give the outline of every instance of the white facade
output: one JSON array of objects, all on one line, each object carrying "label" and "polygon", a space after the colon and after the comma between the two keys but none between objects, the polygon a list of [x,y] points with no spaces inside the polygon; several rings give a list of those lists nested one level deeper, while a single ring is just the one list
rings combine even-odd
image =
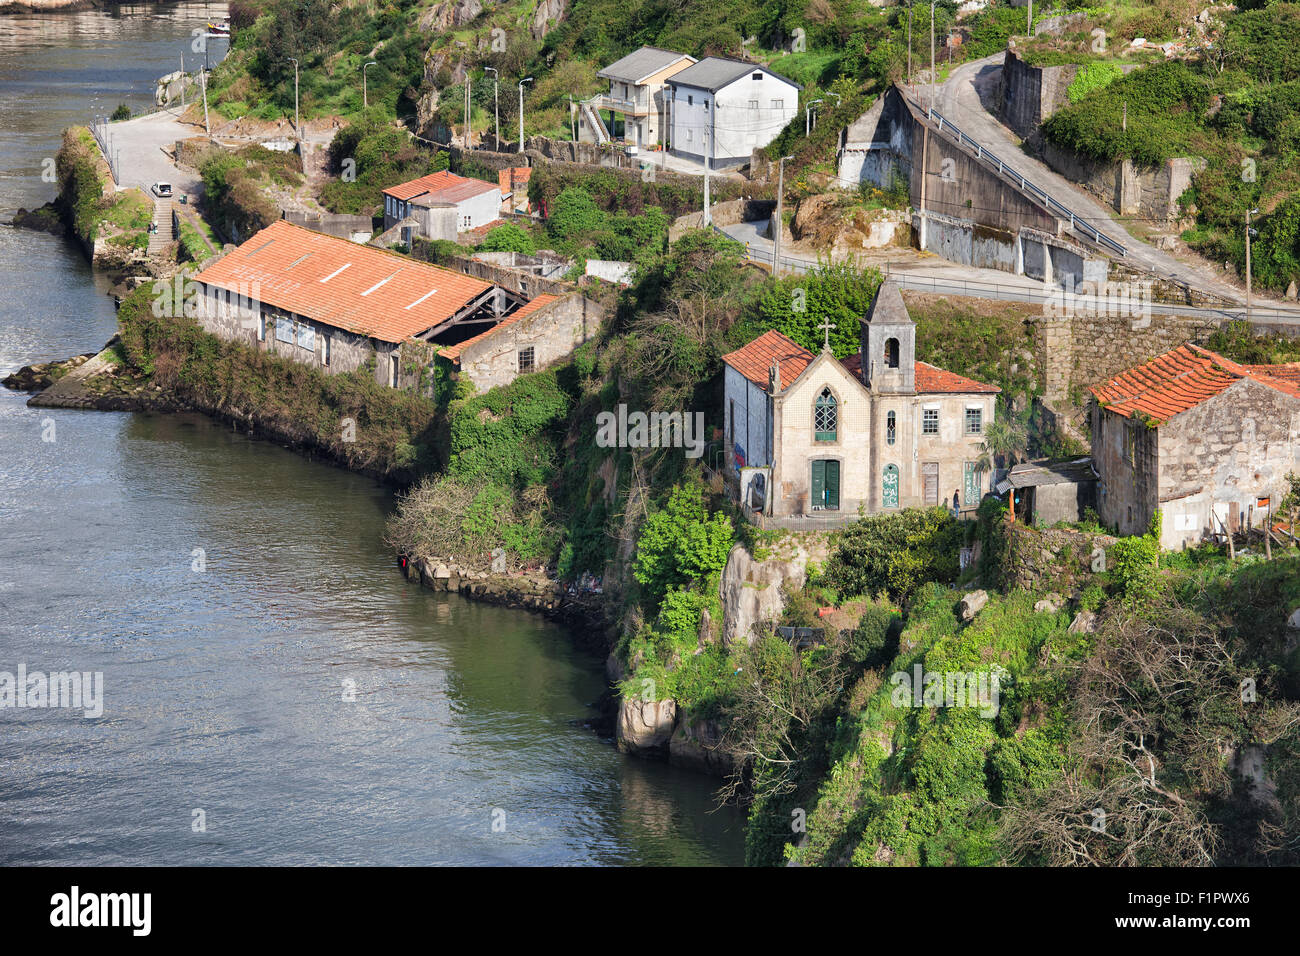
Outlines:
[{"label": "white facade", "polygon": [[[466,232],[500,219],[502,196],[500,188],[492,188],[462,199],[450,201],[425,195],[406,202],[385,194],[385,230],[412,215],[423,224],[429,217],[420,213],[430,208],[445,205],[455,206],[456,232]],[[427,238],[440,238],[435,235],[428,235]]]},{"label": "white facade", "polygon": [[714,91],[673,80],[668,81],[671,91],[671,146],[674,153],[701,159],[710,155],[713,167],[741,164],[750,160],[753,150],[768,145],[797,115],[799,89],[797,85],[754,64],[741,76]]}]

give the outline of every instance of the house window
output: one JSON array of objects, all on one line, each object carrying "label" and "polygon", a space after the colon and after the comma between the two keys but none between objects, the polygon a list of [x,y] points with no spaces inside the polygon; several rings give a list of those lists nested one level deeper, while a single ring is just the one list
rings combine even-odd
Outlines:
[{"label": "house window", "polygon": [[691,129],[687,128],[685,131],[686,134],[685,138],[688,143],[693,141],[693,134]]},{"label": "house window", "polygon": [[896,465],[888,463],[883,470],[882,477],[882,508],[897,508],[899,504],[899,471]]},{"label": "house window", "polygon": [[707,111],[709,107],[709,101],[704,99],[703,104],[703,108],[706,112]]},{"label": "house window", "polygon": [[968,435],[978,435],[982,433],[982,410],[978,408],[967,408],[965,411],[965,433]]},{"label": "house window", "polygon": [[824,388],[815,403],[814,414],[815,437],[817,441],[835,441],[837,437],[837,402],[829,388]]},{"label": "house window", "polygon": [[329,367],[331,360],[331,353],[332,339],[330,335],[326,334],[322,336],[322,364]]},{"label": "house window", "polygon": [[759,106],[759,100],[749,100],[748,103],[749,109],[754,111],[758,110]]},{"label": "house window", "polygon": [[939,413],[938,409],[923,409],[922,434],[929,435],[939,435]]},{"label": "house window", "polygon": [[294,327],[293,321],[286,317],[276,316],[276,337],[278,341],[284,342],[292,344],[295,340]]},{"label": "house window", "polygon": [[1130,424],[1125,424],[1125,456],[1127,463],[1131,466],[1135,466],[1136,450],[1136,429]]},{"label": "house window", "polygon": [[267,324],[266,315],[263,311],[259,316],[257,331],[257,340],[260,342],[265,341],[266,335],[266,328]]},{"label": "house window", "polygon": [[693,95],[689,95],[688,94],[687,99],[688,106],[693,105]]},{"label": "house window", "polygon": [[535,367],[535,356],[534,347],[531,346],[518,351],[518,369],[520,373],[527,373],[533,371]]},{"label": "house window", "polygon": [[893,446],[896,441],[896,413],[893,411],[888,411],[886,418],[886,436],[887,444]]},{"label": "house window", "polygon": [[751,77],[753,81],[761,81],[763,76],[762,72],[755,72]]},{"label": "house window", "polygon": [[398,388],[399,378],[399,356],[397,352],[393,352],[390,356],[390,387]]},{"label": "house window", "polygon": [[889,338],[885,344],[885,363],[887,368],[896,369],[899,367],[899,341],[895,338]]},{"label": "house window", "polygon": [[783,99],[771,99],[771,108],[774,110],[782,110],[784,106]]}]

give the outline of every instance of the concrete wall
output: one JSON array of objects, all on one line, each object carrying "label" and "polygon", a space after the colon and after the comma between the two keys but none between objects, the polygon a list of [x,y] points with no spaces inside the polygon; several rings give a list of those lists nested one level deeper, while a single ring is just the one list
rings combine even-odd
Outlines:
[{"label": "concrete wall", "polygon": [[521,253],[515,251],[475,252],[472,258],[499,267],[518,271],[546,279],[559,279],[573,266],[573,261],[568,259],[557,259]]},{"label": "concrete wall", "polygon": [[499,332],[465,348],[461,353],[459,374],[472,381],[480,393],[512,381],[520,374],[519,351],[528,348],[533,348],[534,371],[538,371],[569,356],[576,347],[594,336],[603,317],[603,311],[591,301],[575,292],[564,297],[503,328]]},{"label": "concrete wall", "polygon": [[340,238],[356,241],[358,237],[364,237],[363,241],[369,239],[373,231],[373,220],[368,216],[325,213],[313,215],[286,210],[282,213],[284,219],[296,225]]},{"label": "concrete wall", "polygon": [[[1196,543],[1232,521],[1234,513],[1244,526],[1258,497],[1271,497],[1274,510],[1289,489],[1286,474],[1300,471],[1300,402],[1253,380],[1242,380],[1205,402],[1174,417],[1159,429],[1159,502],[1162,509],[1162,547],[1173,548]],[[1265,515],[1257,512],[1252,519],[1257,528],[1264,522]]]},{"label": "concrete wall", "polygon": [[585,274],[610,282],[625,285],[630,284],[631,278],[635,270],[634,263],[624,261],[588,259],[586,263]]}]

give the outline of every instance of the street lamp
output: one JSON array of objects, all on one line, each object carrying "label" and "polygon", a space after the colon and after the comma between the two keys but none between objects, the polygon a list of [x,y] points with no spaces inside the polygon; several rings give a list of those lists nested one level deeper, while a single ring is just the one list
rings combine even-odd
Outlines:
[{"label": "street lamp", "polygon": [[1251,228],[1250,224],[1252,215],[1258,214],[1259,209],[1247,209],[1245,217],[1246,227],[1245,231],[1246,253],[1246,319],[1248,323],[1251,319],[1252,274],[1251,261],[1251,238],[1257,231]]},{"label": "street lamp", "polygon": [[519,137],[518,152],[522,153],[524,149],[524,123],[523,100],[523,90],[524,84],[533,82],[533,77],[528,77],[519,81],[518,85],[519,91]]},{"label": "street lamp", "polygon": [[773,274],[779,276],[780,247],[783,227],[783,185],[784,163],[788,160],[793,159],[793,156],[782,156],[779,161],[779,170],[777,200],[774,238]]},{"label": "street lamp", "polygon": [[821,103],[823,99],[818,99],[807,103],[805,108],[806,130],[806,136],[810,134],[811,130],[811,121],[810,117],[811,113],[811,107]]},{"label": "street lamp", "polygon": [[301,139],[301,135],[299,117],[299,60],[293,57],[285,58],[294,63],[295,71],[295,121],[294,126],[296,135]]},{"label": "street lamp", "polygon": [[494,78],[494,120],[495,150],[499,152],[500,148],[499,113],[498,88],[498,72],[496,68],[490,67],[485,67],[483,71],[492,73]]},{"label": "street lamp", "polygon": [[370,67],[378,64],[374,61],[370,61],[363,65],[363,109],[368,109],[368,93],[366,79],[366,70]]}]

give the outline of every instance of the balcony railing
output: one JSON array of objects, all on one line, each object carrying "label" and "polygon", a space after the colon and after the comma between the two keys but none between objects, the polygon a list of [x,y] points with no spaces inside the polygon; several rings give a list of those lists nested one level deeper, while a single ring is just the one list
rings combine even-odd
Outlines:
[{"label": "balcony railing", "polygon": [[598,94],[588,101],[595,109],[607,109],[627,113],[642,114],[650,112],[651,108],[648,95],[634,98],[621,98],[606,94]]}]

